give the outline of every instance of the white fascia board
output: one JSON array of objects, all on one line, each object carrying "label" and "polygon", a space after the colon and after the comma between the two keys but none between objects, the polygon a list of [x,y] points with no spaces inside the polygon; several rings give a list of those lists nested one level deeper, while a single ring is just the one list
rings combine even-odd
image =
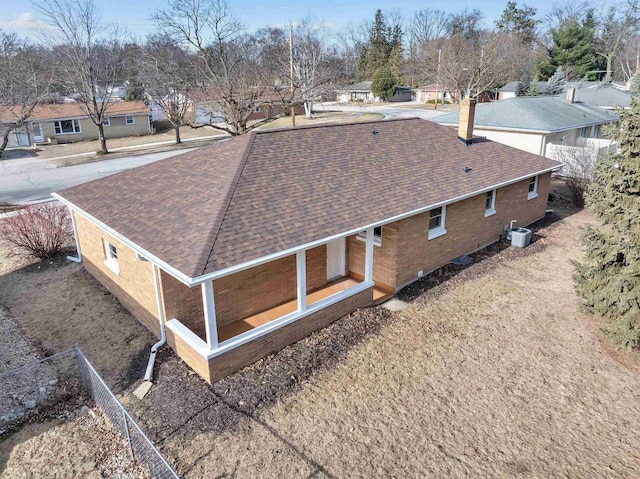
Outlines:
[{"label": "white fascia board", "polygon": [[193,286],[202,282],[195,283],[193,279],[184,274],[127,238],[89,214],[69,201],[62,197],[56,193],[52,193],[53,197],[74,211],[77,212],[90,222],[102,229],[138,253],[147,258],[151,262],[169,274],[188,286]]},{"label": "white fascia board", "polygon": [[[537,134],[553,134],[569,130],[596,125],[599,125],[611,123],[618,121],[616,117],[615,119],[605,120],[599,120],[580,124],[564,126],[560,128],[552,130],[544,130],[520,128],[483,125],[474,125],[474,130],[478,129],[479,133],[485,131],[500,131],[515,132]],[[440,125],[453,127],[457,127],[459,124],[447,123],[439,123]],[[491,140],[497,142],[495,140]]]},{"label": "white fascia board", "polygon": [[338,239],[356,234],[366,229],[373,228],[398,221],[430,210],[438,207],[461,201],[480,194],[516,183],[532,177],[560,169],[565,164],[560,165],[545,169],[520,177],[494,185],[488,186],[470,193],[429,205],[398,215],[389,218],[382,221],[357,227],[350,230],[298,246],[281,251],[221,270],[212,272],[192,279],[193,283],[196,284],[209,280],[213,280],[263,264],[280,258],[294,254],[298,251],[304,249],[309,249]]}]

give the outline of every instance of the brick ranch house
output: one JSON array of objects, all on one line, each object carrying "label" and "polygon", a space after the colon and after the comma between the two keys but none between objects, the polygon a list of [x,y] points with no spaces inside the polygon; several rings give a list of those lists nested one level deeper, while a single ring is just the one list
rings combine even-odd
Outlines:
[{"label": "brick ranch house", "polygon": [[474,105],[465,104],[460,132],[420,119],[403,119],[352,124],[256,131],[178,156],[64,190],[54,195],[72,210],[79,258],[88,271],[121,301],[131,313],[158,337],[164,337],[177,354],[208,382],[215,381],[323,327],[358,308],[370,306],[457,257],[498,241],[511,219],[523,227],[545,216],[551,173],[560,163],[496,143],[471,137]]}]

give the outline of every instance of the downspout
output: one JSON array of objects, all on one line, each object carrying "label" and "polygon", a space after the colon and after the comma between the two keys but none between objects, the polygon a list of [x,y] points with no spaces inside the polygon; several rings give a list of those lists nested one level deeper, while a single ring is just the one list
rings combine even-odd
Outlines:
[{"label": "downspout", "polygon": [[71,208],[67,207],[71,215],[72,224],[77,255],[77,257],[69,256],[66,257],[67,260],[79,263],[83,262],[82,261],[82,256],[78,239],[78,236],[74,212]]},{"label": "downspout", "polygon": [[542,139],[542,143],[540,156],[545,157],[546,151],[546,143],[547,135],[543,135]]},{"label": "downspout", "polygon": [[153,369],[157,352],[166,342],[166,333],[164,321],[164,315],[160,292],[158,269],[155,264],[151,263],[153,275],[156,298],[160,328],[161,335],[161,339],[151,347],[151,352],[144,378],[145,381],[151,381],[153,377]]}]

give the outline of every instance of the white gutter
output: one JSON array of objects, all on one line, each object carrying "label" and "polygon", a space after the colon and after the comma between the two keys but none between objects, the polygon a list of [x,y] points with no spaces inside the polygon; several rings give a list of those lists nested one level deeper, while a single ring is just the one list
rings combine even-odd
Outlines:
[{"label": "white gutter", "polygon": [[166,331],[164,321],[164,315],[160,293],[159,278],[157,267],[152,262],[151,264],[153,275],[157,306],[159,322],[160,325],[161,339],[151,347],[151,352],[144,378],[145,381],[151,381],[153,377],[153,369],[158,349],[166,343]]},{"label": "white gutter", "polygon": [[391,217],[382,221],[357,227],[347,231],[307,243],[220,270],[191,278],[130,240],[65,199],[56,193],[52,193],[53,197],[81,214],[87,219],[148,259],[163,270],[190,287],[198,285],[206,281],[220,278],[238,272],[287,256],[291,255],[300,250],[313,248],[337,239],[356,234],[361,231],[401,220],[430,210],[435,208],[457,202],[483,193],[519,182],[529,178],[559,169],[564,165],[560,165],[548,168],[513,179],[493,185],[453,198],[432,204]]}]

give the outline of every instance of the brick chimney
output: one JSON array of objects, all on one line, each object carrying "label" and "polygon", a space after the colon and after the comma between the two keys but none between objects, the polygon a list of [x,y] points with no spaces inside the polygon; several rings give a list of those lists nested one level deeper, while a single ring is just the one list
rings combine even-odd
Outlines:
[{"label": "brick chimney", "polygon": [[567,89],[566,96],[566,102],[571,104],[574,103],[575,99],[575,89],[574,87],[570,87]]},{"label": "brick chimney", "polygon": [[476,100],[472,98],[466,98],[460,101],[459,121],[458,140],[468,145],[472,144]]}]

